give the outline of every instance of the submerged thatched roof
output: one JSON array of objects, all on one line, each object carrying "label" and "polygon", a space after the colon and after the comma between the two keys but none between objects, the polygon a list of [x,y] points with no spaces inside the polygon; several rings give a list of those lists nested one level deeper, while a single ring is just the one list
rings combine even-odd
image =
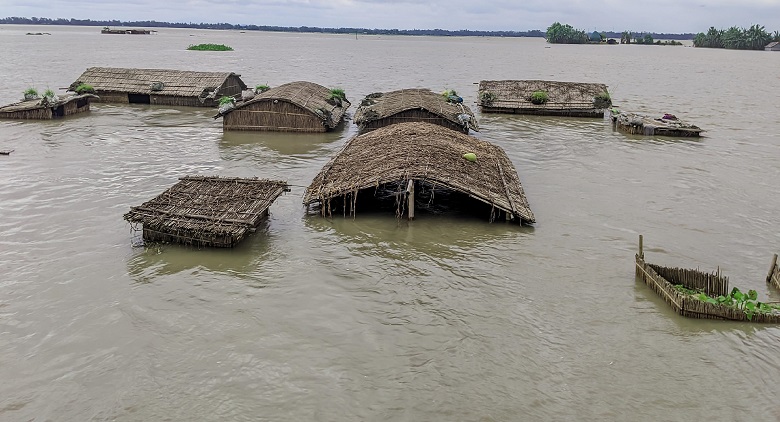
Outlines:
[{"label": "submerged thatched roof", "polygon": [[83,94],[81,95],[67,95],[61,96],[53,102],[44,97],[39,99],[31,100],[27,100],[0,107],[0,113],[8,113],[28,111],[49,108],[55,108],[77,100],[89,98],[99,98],[98,96],[90,94]]},{"label": "submerged thatched roof", "polygon": [[[557,110],[571,110],[604,109],[611,104],[602,104],[596,101],[596,97],[604,93],[608,93],[606,85],[594,83],[563,82],[536,80],[501,80],[499,81],[481,81],[479,85],[479,104],[484,107],[497,108],[522,109]],[[532,94],[537,91],[543,91],[547,93],[549,100],[543,104],[533,104],[530,99]]]},{"label": "submerged thatched roof", "polygon": [[123,218],[128,221],[143,224],[143,228],[177,238],[179,242],[211,246],[232,246],[243,238],[257,226],[270,206],[287,188],[287,182],[272,180],[192,176],[187,176],[158,196],[130,210]]},{"label": "submerged thatched roof", "polygon": [[[217,89],[223,85],[230,76],[241,76],[231,72],[203,72],[161,69],[112,68],[102,67],[90,67],[70,86],[70,90],[74,90],[80,83],[91,85],[96,91],[123,92],[135,94],[152,94],[185,97],[214,96],[218,95]],[[247,88],[244,83],[240,82],[242,89]]]},{"label": "submerged thatched roof", "polygon": [[325,125],[332,129],[340,123],[346,111],[352,105],[347,99],[332,99],[331,90],[319,84],[305,81],[297,81],[281,85],[261,93],[249,100],[237,103],[233,108],[222,111],[214,117],[215,119],[231,112],[259,102],[267,102],[286,101],[307,110],[321,119]]},{"label": "submerged thatched roof", "polygon": [[614,109],[611,117],[612,121],[616,123],[620,129],[630,128],[632,133],[651,136],[656,135],[687,136],[698,137],[704,130],[694,124],[690,124],[677,118],[676,116],[669,114],[665,114],[660,117],[655,118],[637,113],[623,112]]},{"label": "submerged thatched roof", "polygon": [[[401,182],[412,179],[424,181],[462,192],[502,210],[524,223],[531,223],[535,221],[514,166],[502,149],[488,142],[434,124],[414,122],[390,125],[352,138],[334,158],[318,174],[307,189],[304,198],[304,203],[308,205],[318,202],[322,204],[331,199],[382,184]],[[474,153],[477,158],[473,163],[463,158],[465,153]]]},{"label": "submerged thatched roof", "polygon": [[354,123],[362,127],[373,121],[380,120],[408,110],[423,110],[450,121],[455,124],[477,131],[479,130],[477,119],[469,108],[462,104],[450,103],[441,95],[435,93],[428,89],[405,89],[382,93],[370,94],[363,100],[354,117]]}]

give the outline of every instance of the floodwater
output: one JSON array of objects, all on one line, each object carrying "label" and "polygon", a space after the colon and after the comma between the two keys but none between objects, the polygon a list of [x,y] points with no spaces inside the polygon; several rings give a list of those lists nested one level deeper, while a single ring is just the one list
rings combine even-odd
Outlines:
[{"label": "floodwater", "polygon": [[[648,262],[721,271],[740,289],[757,289],[763,299],[780,300],[780,293],[764,284],[772,253],[780,252],[778,223],[780,158],[777,112],[780,101],[780,54],[654,46],[549,46],[540,39],[398,37],[162,29],[152,36],[100,35],[100,28],[0,26],[0,104],[16,101],[26,87],[65,88],[89,66],[144,67],[238,72],[250,86],[304,80],[345,89],[353,105],[370,92],[411,87],[454,88],[473,106],[480,79],[544,79],[606,83],[620,108],[654,114],[673,113],[706,129],[706,137],[696,140],[622,135],[601,120],[482,115],[480,137],[500,145],[515,164],[538,222],[531,228],[471,218],[422,216],[413,222],[395,220],[393,213],[329,219],[303,214],[302,189],[355,131],[354,125],[323,135],[224,134],[213,110],[96,104],[91,113],[51,122],[0,121],[0,149],[16,150],[0,159],[0,421],[192,421],[353,421],[376,420],[441,421],[571,420],[780,420],[775,383],[780,375],[780,331],[779,327],[683,319],[634,277],[633,260],[639,234],[644,234]],[[204,250],[175,246],[134,247],[123,214],[190,174],[281,178],[294,186],[274,204],[263,228],[234,250]],[[192,52],[184,49],[193,43],[226,43],[234,52]],[[26,36],[25,32],[51,32],[43,36]]]}]

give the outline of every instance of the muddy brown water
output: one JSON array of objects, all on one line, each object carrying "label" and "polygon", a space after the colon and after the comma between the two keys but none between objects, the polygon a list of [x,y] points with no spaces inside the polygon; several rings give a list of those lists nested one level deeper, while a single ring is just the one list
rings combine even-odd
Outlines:
[{"label": "muddy brown water", "polygon": [[[47,36],[25,36],[41,27],[0,26],[0,103],[14,102],[28,86],[58,88],[71,84],[89,65],[235,71],[250,85],[306,80],[344,88],[353,104],[370,92],[411,87],[455,89],[473,106],[480,79],[548,79],[606,83],[620,108],[653,114],[673,113],[708,130],[702,139],[649,138],[619,134],[602,120],[482,115],[480,137],[500,145],[515,164],[538,222],[531,228],[451,216],[421,217],[410,223],[382,214],[357,215],[357,219],[306,217],[301,206],[302,189],[355,131],[354,124],[325,135],[224,134],[211,109],[96,104],[90,114],[49,122],[0,121],[0,149],[16,150],[0,162],[0,421],[109,420],[444,420],[780,420],[774,384],[780,374],[780,331],[778,327],[684,319],[675,315],[652,291],[635,280],[633,266],[638,234],[644,234],[648,262],[723,271],[741,289],[757,289],[763,299],[780,300],[780,294],[763,284],[772,254],[780,250],[778,227],[780,53],[646,46],[551,46],[537,39],[394,37],[162,29],[152,36],[102,35],[92,27],[46,27]],[[200,250],[176,246],[132,247],[130,229],[121,214],[159,193],[187,174],[284,178],[295,186],[274,205],[261,230],[234,250]],[[232,45],[234,52],[186,52],[187,45],[206,42]]]}]

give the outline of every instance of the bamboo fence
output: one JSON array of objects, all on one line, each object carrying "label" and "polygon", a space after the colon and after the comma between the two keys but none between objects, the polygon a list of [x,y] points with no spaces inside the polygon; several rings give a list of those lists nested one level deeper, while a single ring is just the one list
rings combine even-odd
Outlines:
[{"label": "bamboo fence", "polygon": [[718,273],[709,273],[696,270],[665,267],[645,262],[643,251],[643,239],[640,235],[640,246],[639,253],[635,255],[636,276],[655,292],[680,315],[687,317],[701,319],[728,320],[761,323],[780,323],[780,314],[754,312],[751,319],[744,310],[721,304],[714,304],[700,300],[692,295],[681,292],[673,286],[680,285],[691,290],[702,289],[710,298],[729,294],[729,282],[728,277],[722,276]]},{"label": "bamboo fence", "polygon": [[778,256],[776,253],[773,257],[771,266],[766,281],[773,286],[778,289],[780,289],[780,267],[778,264]]}]

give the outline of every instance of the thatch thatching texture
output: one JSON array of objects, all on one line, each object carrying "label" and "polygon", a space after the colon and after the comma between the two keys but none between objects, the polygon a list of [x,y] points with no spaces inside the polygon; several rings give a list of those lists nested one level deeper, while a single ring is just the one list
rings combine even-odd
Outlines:
[{"label": "thatch thatching texture", "polygon": [[[522,223],[532,223],[536,221],[529,206],[515,168],[502,149],[485,141],[429,123],[399,123],[356,136],[349,140],[343,148],[321,171],[306,190],[304,202],[307,206],[317,203],[322,206],[322,213],[329,213],[330,201],[336,198],[350,196],[354,202],[359,191],[391,184],[403,184],[411,180],[419,181],[466,194],[506,213],[507,217]],[[473,163],[463,157],[468,153],[474,153],[477,158]]]},{"label": "thatch thatching texture", "polygon": [[334,128],[343,120],[346,110],[352,105],[347,99],[332,98],[331,91],[325,87],[315,83],[303,81],[289,83],[270,89],[255,96],[249,100],[237,103],[232,109],[228,109],[217,114],[214,118],[223,117],[223,130],[243,130],[313,132],[324,132]]},{"label": "thatch thatching texture", "polygon": [[82,95],[70,95],[62,96],[58,99],[52,102],[47,98],[24,101],[0,107],[0,118],[23,119],[41,119],[46,120],[86,112],[90,110],[90,102],[99,98],[91,94],[84,94]]},{"label": "thatch thatching texture", "polygon": [[[600,95],[608,94],[607,86],[603,84],[549,81],[537,80],[500,80],[498,81],[480,81],[478,94],[479,104],[483,112],[510,113],[523,114],[580,117],[603,117],[605,109],[611,105],[611,101],[598,100]],[[532,94],[538,91],[546,92],[548,99],[544,104],[534,104],[531,100]]]},{"label": "thatch thatching texture", "polygon": [[247,85],[240,79],[240,75],[230,72],[203,72],[161,69],[147,69],[92,67],[86,70],[68,89],[73,90],[82,83],[90,85],[101,98],[101,102],[115,102],[124,103],[133,102],[166,105],[201,106],[216,107],[216,99],[222,96],[232,96],[240,94]]},{"label": "thatch thatching texture", "polygon": [[713,274],[691,269],[672,268],[646,263],[642,251],[635,256],[636,276],[640,278],[680,315],[692,318],[703,319],[728,320],[762,323],[780,323],[780,316],[777,312],[769,313],[754,312],[750,317],[745,310],[717,303],[711,303],[700,300],[692,295],[684,293],[673,287],[679,285],[691,290],[701,290],[706,295],[714,298],[721,295],[729,295],[729,283],[728,278],[717,273]]},{"label": "thatch thatching texture", "polygon": [[143,238],[148,241],[158,241],[187,244],[199,246],[233,247],[257,227],[273,202],[288,189],[286,182],[273,180],[189,176],[181,178],[179,182],[155,198],[131,209],[124,217],[126,221],[143,224]]},{"label": "thatch thatching texture", "polygon": [[437,124],[448,128],[466,133],[470,130],[479,131],[478,122],[472,111],[465,105],[448,102],[442,95],[435,93],[428,89],[404,89],[390,92],[370,94],[363,100],[354,117],[354,121],[363,132],[397,123],[412,122],[425,122]]},{"label": "thatch thatching texture", "polygon": [[678,119],[672,115],[665,115],[659,118],[652,118],[647,116],[634,113],[622,112],[612,112],[611,119],[616,128],[623,132],[636,135],[659,136],[690,137],[699,137],[703,130],[697,126],[685,122]]}]

